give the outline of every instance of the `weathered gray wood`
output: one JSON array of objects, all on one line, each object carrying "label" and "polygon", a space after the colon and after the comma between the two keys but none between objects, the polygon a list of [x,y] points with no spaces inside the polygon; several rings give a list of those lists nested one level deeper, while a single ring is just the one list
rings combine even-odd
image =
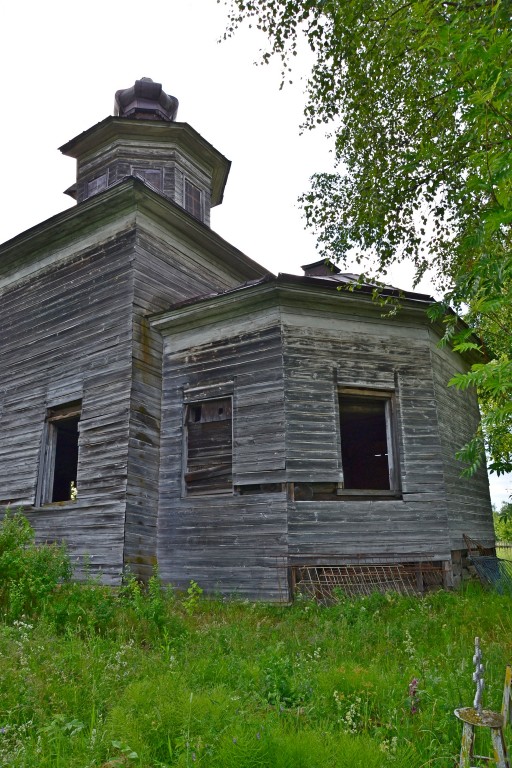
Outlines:
[{"label": "weathered gray wood", "polygon": [[[337,315],[331,303],[322,315],[320,292],[313,324],[309,314],[290,312],[291,303],[276,324],[276,313],[265,308],[252,312],[251,321],[257,329],[251,333],[234,308],[232,325],[223,317],[223,333],[215,341],[212,326],[203,318],[203,335],[190,311],[190,344],[184,326],[180,325],[179,349],[173,352],[173,329],[165,326],[164,402],[161,485],[162,521],[173,515],[183,516],[184,529],[179,523],[162,533],[162,552],[166,538],[173,555],[168,578],[178,579],[185,562],[196,562],[191,543],[202,541],[208,548],[204,558],[216,560],[216,548],[231,540],[225,525],[226,515],[238,523],[235,541],[245,541],[245,528],[240,513],[252,499],[250,489],[239,496],[226,496],[220,518],[211,513],[218,534],[214,540],[204,533],[205,515],[183,495],[179,481],[182,432],[183,387],[233,379],[234,425],[233,461],[237,488],[252,488],[257,484],[289,482],[317,485],[330,482],[333,494],[343,479],[340,449],[338,390],[384,393],[393,400],[395,414],[386,421],[389,436],[393,424],[396,489],[393,498],[366,498],[363,492],[330,500],[288,501],[282,524],[287,529],[281,556],[295,562],[339,558],[384,556],[396,561],[449,560],[452,546],[448,519],[451,484],[463,485],[450,471],[445,449],[456,450],[440,423],[439,398],[436,381],[435,344],[426,317],[370,320],[360,312],[347,318],[343,310]],[[474,514],[489,521],[488,503],[477,513],[479,480],[474,485],[478,495],[472,501],[467,491],[463,523],[471,529]],[[238,551],[225,559],[226,579],[236,570],[238,559],[250,554]],[[261,528],[254,530],[254,546],[261,551],[269,550]],[[478,417],[474,405],[451,402],[463,421],[466,406]],[[213,301],[208,308],[214,322]]]},{"label": "weathered gray wood", "polygon": [[[79,447],[79,497],[77,501],[46,506],[29,513],[39,540],[65,538],[74,557],[94,556],[93,565],[109,579],[119,578],[123,560],[122,550],[124,511],[124,484],[122,468],[126,461],[126,449],[118,449],[128,428],[129,398],[129,374],[131,362],[131,329],[129,264],[124,255],[133,242],[133,233],[128,233],[63,262],[52,271],[43,272],[3,290],[0,305],[0,340],[2,352],[1,381],[6,390],[0,447],[0,499],[15,508],[22,506],[28,510],[34,505],[45,419],[49,407],[75,400],[78,392],[83,401]],[[97,414],[101,414],[101,436],[97,437]]]},{"label": "weathered gray wood", "polygon": [[[480,417],[473,395],[445,387],[454,372],[468,367],[461,357],[437,346],[438,337],[425,315],[426,303],[405,300],[401,313],[385,317],[368,294],[331,291],[327,281],[284,277],[265,279],[264,270],[207,228],[210,205],[220,202],[229,163],[189,126],[108,119],[68,143],[62,150],[78,159],[78,206],[0,247],[0,422],[0,505],[26,508],[40,541],[65,538],[79,569],[88,560],[109,584],[120,580],[124,567],[147,579],[158,562],[162,579],[184,588],[193,577],[206,590],[279,600],[289,597],[287,567],[307,562],[320,564],[387,557],[392,562],[446,561],[463,546],[462,533],[485,542],[493,539],[486,471],[463,481],[453,454],[473,433]],[[344,397],[381,397],[386,418],[378,423],[380,458],[388,463],[389,475],[369,488],[344,487],[340,394]],[[78,500],[46,504],[52,471],[51,413],[76,400],[81,402],[78,454]],[[213,404],[221,397],[233,407],[222,428],[188,418],[194,403]],[[187,182],[200,190],[202,224],[183,209]]]},{"label": "weathered gray wood", "polygon": [[490,505],[489,489],[485,467],[480,467],[474,476],[468,479],[461,477],[461,464],[455,459],[455,452],[473,436],[479,421],[479,414],[475,394],[470,390],[463,392],[447,386],[447,382],[455,373],[464,369],[460,356],[455,355],[449,349],[433,346],[432,358],[437,406],[439,415],[440,431],[447,496],[449,526],[452,549],[456,550],[465,548],[461,536],[465,533],[482,543],[492,545],[494,541],[494,534],[491,517],[488,512]]},{"label": "weathered gray wood", "polygon": [[[149,576],[156,559],[160,430],[162,337],[149,326],[147,315],[178,301],[207,292],[229,288],[255,274],[258,267],[215,236],[192,224],[187,231],[154,225],[149,215],[129,230],[121,217],[117,228],[113,222],[122,199],[128,205],[139,204],[126,187],[108,193],[102,208],[103,219],[110,218],[107,238],[100,242],[103,230],[98,227],[97,243],[90,243],[91,211],[100,210],[94,200],[73,212],[60,215],[67,225],[61,232],[45,223],[33,234],[31,243],[22,237],[0,249],[0,343],[2,355],[0,382],[3,439],[0,443],[0,504],[27,509],[39,539],[65,537],[73,554],[81,562],[90,554],[93,569],[102,571],[106,580],[118,580],[127,562],[141,575]],[[80,424],[78,498],[75,502],[46,505],[32,511],[36,491],[46,409],[80,398],[83,404]],[[213,256],[209,261],[197,237],[211,239]],[[54,250],[58,234],[67,238],[61,252]],[[94,522],[90,525],[84,521],[92,513]],[[223,248],[226,254],[226,267],[222,261]]]}]

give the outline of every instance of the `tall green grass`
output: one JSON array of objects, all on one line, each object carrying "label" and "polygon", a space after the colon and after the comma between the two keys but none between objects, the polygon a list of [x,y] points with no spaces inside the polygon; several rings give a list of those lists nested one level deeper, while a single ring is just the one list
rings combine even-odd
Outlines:
[{"label": "tall green grass", "polygon": [[[18,562],[16,576],[3,572],[11,587],[0,590],[0,765],[15,768],[86,768],[200,766],[207,768],[346,768],[455,766],[462,729],[453,714],[453,708],[473,704],[472,657],[475,634],[480,637],[486,665],[485,707],[500,708],[505,665],[512,660],[510,598],[485,592],[474,584],[457,593],[437,592],[420,599],[378,594],[356,600],[342,599],[328,608],[303,601],[287,606],[204,599],[197,585],[181,596],[161,587],[156,574],[146,590],[130,578],[121,590],[71,582],[66,569],[48,568],[48,553],[39,561],[33,551],[24,571],[19,562],[34,545],[27,537],[20,548],[12,535],[8,544],[0,528],[0,569],[7,560]],[[25,525],[12,519],[5,525]],[[62,559],[61,549],[52,554]]]}]

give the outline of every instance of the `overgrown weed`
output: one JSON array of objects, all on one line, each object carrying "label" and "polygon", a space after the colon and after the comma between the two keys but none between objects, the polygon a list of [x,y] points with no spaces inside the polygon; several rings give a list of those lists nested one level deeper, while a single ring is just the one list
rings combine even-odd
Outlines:
[{"label": "overgrown weed", "polygon": [[41,555],[25,522],[11,515],[0,526],[0,565],[4,579],[0,591],[0,764],[14,768],[96,768],[100,766],[239,768],[385,767],[453,766],[460,744],[460,727],[453,714],[454,707],[470,705],[473,699],[472,666],[473,636],[481,636],[486,665],[485,706],[500,709],[505,664],[510,661],[512,617],[508,598],[488,593],[471,584],[458,593],[435,592],[419,599],[377,594],[352,600],[340,594],[336,603],[324,608],[304,600],[285,606],[205,599],[197,584],[180,596],[162,585],[156,572],[146,587],[129,575],[120,589],[107,588],[91,580],[80,584],[71,581],[65,551],[55,545]]},{"label": "overgrown weed", "polygon": [[8,620],[18,619],[23,615],[31,617],[43,612],[47,606],[49,597],[54,593],[58,584],[68,582],[71,577],[71,567],[64,545],[51,544],[39,547],[35,544],[33,531],[25,517],[19,513],[12,514],[8,511],[2,521],[0,528],[0,608]]}]

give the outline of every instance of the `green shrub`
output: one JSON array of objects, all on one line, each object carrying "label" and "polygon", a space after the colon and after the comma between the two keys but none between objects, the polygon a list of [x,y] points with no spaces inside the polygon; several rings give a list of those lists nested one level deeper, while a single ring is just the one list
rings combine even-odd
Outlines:
[{"label": "green shrub", "polygon": [[172,587],[162,585],[156,569],[146,585],[131,574],[125,575],[123,585],[119,591],[119,617],[122,624],[122,630],[136,640],[153,647],[172,647],[187,632],[187,628],[180,612],[176,611],[176,601]]},{"label": "green shrub", "polygon": [[512,503],[503,503],[499,511],[493,513],[493,517],[495,533],[497,540],[507,542],[512,542]]},{"label": "green shrub", "polygon": [[194,580],[190,580],[190,585],[187,590],[187,596],[182,598],[182,603],[185,610],[188,615],[192,615],[198,609],[203,591],[203,589]]},{"label": "green shrub", "polygon": [[9,620],[23,616],[32,617],[43,612],[49,598],[55,591],[59,584],[71,580],[71,564],[64,545],[50,544],[35,545],[34,532],[26,518],[20,513],[12,514],[8,511],[0,524],[0,607]]},{"label": "green shrub", "polygon": [[112,630],[115,625],[115,619],[118,606],[118,599],[116,593],[112,588],[95,583],[84,583],[70,582],[62,585],[52,601],[47,603],[45,610],[46,617],[58,633],[71,632],[80,635],[86,633],[106,634]]}]

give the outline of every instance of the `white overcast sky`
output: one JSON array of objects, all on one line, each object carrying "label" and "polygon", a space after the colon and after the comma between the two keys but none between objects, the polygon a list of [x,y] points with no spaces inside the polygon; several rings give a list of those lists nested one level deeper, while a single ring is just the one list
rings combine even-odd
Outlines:
[{"label": "white overcast sky", "polygon": [[[75,179],[74,161],[58,152],[56,148],[112,113],[115,90],[131,86],[135,80],[145,76],[163,84],[164,90],[180,99],[178,120],[189,123],[233,162],[222,205],[212,210],[212,228],[270,271],[302,274],[300,266],[318,259],[313,235],[305,231],[297,201],[313,172],[332,169],[330,146],[322,129],[300,135],[304,84],[297,75],[294,84],[279,91],[280,73],[278,62],[266,67],[254,65],[266,40],[247,28],[228,41],[218,44],[226,25],[226,6],[213,0],[89,0],[80,3],[75,0],[22,0],[3,4],[0,29],[1,127],[0,243],[75,203],[62,193]],[[389,274],[390,282],[403,288],[412,288],[411,271],[402,265]],[[493,500],[498,503],[507,498],[511,479],[492,484]],[[426,281],[418,289],[433,292]]]}]

